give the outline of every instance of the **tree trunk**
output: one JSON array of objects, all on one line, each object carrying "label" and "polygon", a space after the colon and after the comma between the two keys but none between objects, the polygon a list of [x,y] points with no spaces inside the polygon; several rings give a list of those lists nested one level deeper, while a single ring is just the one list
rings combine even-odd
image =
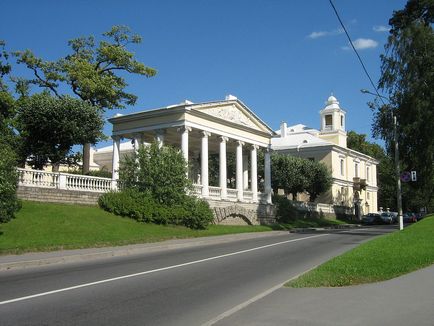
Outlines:
[{"label": "tree trunk", "polygon": [[87,143],[83,145],[83,160],[82,173],[85,174],[89,173],[90,167],[90,154],[91,144],[89,143]]}]

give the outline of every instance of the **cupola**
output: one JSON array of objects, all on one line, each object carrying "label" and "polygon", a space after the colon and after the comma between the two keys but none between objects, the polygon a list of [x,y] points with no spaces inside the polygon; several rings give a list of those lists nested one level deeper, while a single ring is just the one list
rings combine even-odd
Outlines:
[{"label": "cupola", "polygon": [[326,106],[320,111],[321,126],[320,131],[321,138],[326,139],[346,148],[345,116],[347,112],[341,108],[339,102],[336,97],[332,93],[325,103]]}]

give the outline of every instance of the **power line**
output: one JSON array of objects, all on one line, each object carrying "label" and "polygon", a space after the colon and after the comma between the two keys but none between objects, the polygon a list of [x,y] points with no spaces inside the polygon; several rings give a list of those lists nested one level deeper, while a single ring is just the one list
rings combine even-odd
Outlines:
[{"label": "power line", "polygon": [[362,67],[372,86],[378,96],[383,104],[384,105],[386,105],[378,91],[377,88],[374,83],[367,70],[363,61],[355,47],[348,32],[339,15],[336,8],[333,3],[332,0],[329,0],[330,4],[332,7],[344,31],[348,39],[350,44],[358,59]]}]

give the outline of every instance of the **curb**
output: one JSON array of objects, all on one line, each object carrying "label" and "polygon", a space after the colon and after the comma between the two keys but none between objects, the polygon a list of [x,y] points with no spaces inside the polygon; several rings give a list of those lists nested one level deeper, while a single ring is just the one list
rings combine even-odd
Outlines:
[{"label": "curb", "polygon": [[278,235],[288,235],[288,231],[271,231],[267,232],[259,232],[245,233],[197,238],[170,240],[160,242],[129,245],[125,246],[81,249],[35,253],[29,253],[21,255],[0,256],[0,272],[11,270],[39,267],[55,264],[80,262],[117,257],[128,256],[138,254],[193,247],[204,245],[211,245],[255,238],[263,238]]}]

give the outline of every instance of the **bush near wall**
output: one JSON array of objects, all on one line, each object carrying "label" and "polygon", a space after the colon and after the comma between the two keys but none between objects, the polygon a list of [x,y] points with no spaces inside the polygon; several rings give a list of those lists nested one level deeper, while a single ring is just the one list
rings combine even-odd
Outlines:
[{"label": "bush near wall", "polygon": [[168,205],[157,202],[149,192],[142,192],[135,189],[126,189],[119,192],[110,192],[102,195],[99,199],[99,206],[105,210],[121,216],[132,218],[140,222],[147,223],[181,225],[194,229],[205,229],[213,220],[212,212],[207,202],[196,198],[185,195],[183,200],[179,204]]}]

